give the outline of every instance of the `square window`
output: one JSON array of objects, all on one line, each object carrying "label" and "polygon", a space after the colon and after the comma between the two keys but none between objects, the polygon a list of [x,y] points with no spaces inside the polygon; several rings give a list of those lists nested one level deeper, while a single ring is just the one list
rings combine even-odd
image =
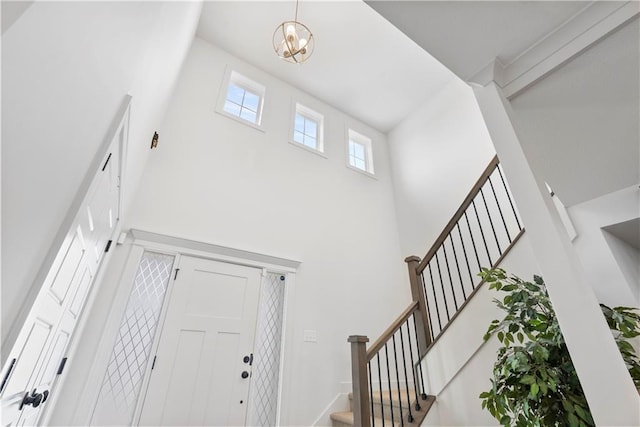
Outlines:
[{"label": "square window", "polygon": [[310,149],[313,152],[323,153],[323,127],[324,117],[319,113],[296,102],[292,130],[291,139],[293,143]]},{"label": "square window", "polygon": [[229,71],[225,80],[226,92],[220,94],[219,102],[217,111],[222,113],[259,129],[261,125],[262,108],[265,91],[265,87],[234,71]]},{"label": "square window", "polygon": [[348,165],[353,168],[370,174],[374,173],[372,153],[372,143],[370,139],[350,129],[348,131]]}]

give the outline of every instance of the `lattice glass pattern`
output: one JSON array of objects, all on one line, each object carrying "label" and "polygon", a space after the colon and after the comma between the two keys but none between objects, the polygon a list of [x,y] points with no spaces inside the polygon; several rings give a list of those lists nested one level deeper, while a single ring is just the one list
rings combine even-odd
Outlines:
[{"label": "lattice glass pattern", "polygon": [[149,358],[175,256],[144,251],[138,269],[105,375],[98,400],[91,420],[91,425],[131,425],[133,415]]},{"label": "lattice glass pattern", "polygon": [[262,286],[255,343],[250,402],[251,406],[251,426],[277,426],[277,414],[278,394],[280,370],[281,342],[283,327],[283,321],[285,286],[285,276],[280,274],[268,273],[263,281]]}]

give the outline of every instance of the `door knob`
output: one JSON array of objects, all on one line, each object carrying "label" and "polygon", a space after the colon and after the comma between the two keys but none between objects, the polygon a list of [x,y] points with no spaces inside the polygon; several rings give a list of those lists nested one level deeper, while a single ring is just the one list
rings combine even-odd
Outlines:
[{"label": "door knob", "polygon": [[249,373],[247,371],[243,371],[241,374],[241,376],[244,380],[245,379],[249,377]]},{"label": "door knob", "polygon": [[253,362],[253,353],[249,354],[251,355],[247,355],[243,357],[243,361],[246,365],[247,363],[251,366]]},{"label": "door knob", "polygon": [[19,410],[22,410],[24,406],[30,405],[36,408],[48,398],[49,392],[48,390],[43,393],[36,393],[36,389],[33,389],[30,395],[27,391],[23,399],[19,406]]}]

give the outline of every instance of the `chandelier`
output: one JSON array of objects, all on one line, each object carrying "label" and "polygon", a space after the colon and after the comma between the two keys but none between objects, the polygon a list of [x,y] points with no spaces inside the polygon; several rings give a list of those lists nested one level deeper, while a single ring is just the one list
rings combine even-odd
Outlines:
[{"label": "chandelier", "polygon": [[314,42],[313,35],[307,26],[298,21],[298,0],[296,0],[296,6],[295,17],[293,21],[285,21],[276,27],[273,36],[273,46],[275,51],[278,56],[288,62],[295,63],[301,63],[307,60],[312,54],[314,47]]}]

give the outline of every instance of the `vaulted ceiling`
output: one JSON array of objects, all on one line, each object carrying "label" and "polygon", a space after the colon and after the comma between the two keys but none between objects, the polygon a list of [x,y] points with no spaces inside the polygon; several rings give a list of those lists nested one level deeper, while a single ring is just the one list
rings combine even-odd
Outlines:
[{"label": "vaulted ceiling", "polygon": [[205,2],[202,13],[197,35],[234,55],[339,109],[382,132],[390,130],[405,116],[456,77],[428,53],[363,2],[352,1],[302,1],[299,6],[299,20],[310,28],[316,40],[315,51],[308,61],[300,65],[286,63],[277,57],[272,46],[272,36],[276,26],[285,20],[292,20],[295,12],[295,1],[219,1]]},{"label": "vaulted ceiling", "polygon": [[300,2],[300,20],[310,27],[316,39],[316,48],[312,57],[302,65],[289,64],[277,58],[272,47],[272,32],[281,21],[293,19],[295,1],[215,1],[205,2],[198,30],[198,36],[332,105],[383,132],[389,131],[408,114],[437,92],[452,79],[472,80],[496,58],[499,63],[508,67],[533,48],[542,45],[569,23],[583,22],[585,26],[594,24],[587,18],[607,13],[625,2],[555,1],[364,1],[356,0],[334,1],[309,0]]}]

